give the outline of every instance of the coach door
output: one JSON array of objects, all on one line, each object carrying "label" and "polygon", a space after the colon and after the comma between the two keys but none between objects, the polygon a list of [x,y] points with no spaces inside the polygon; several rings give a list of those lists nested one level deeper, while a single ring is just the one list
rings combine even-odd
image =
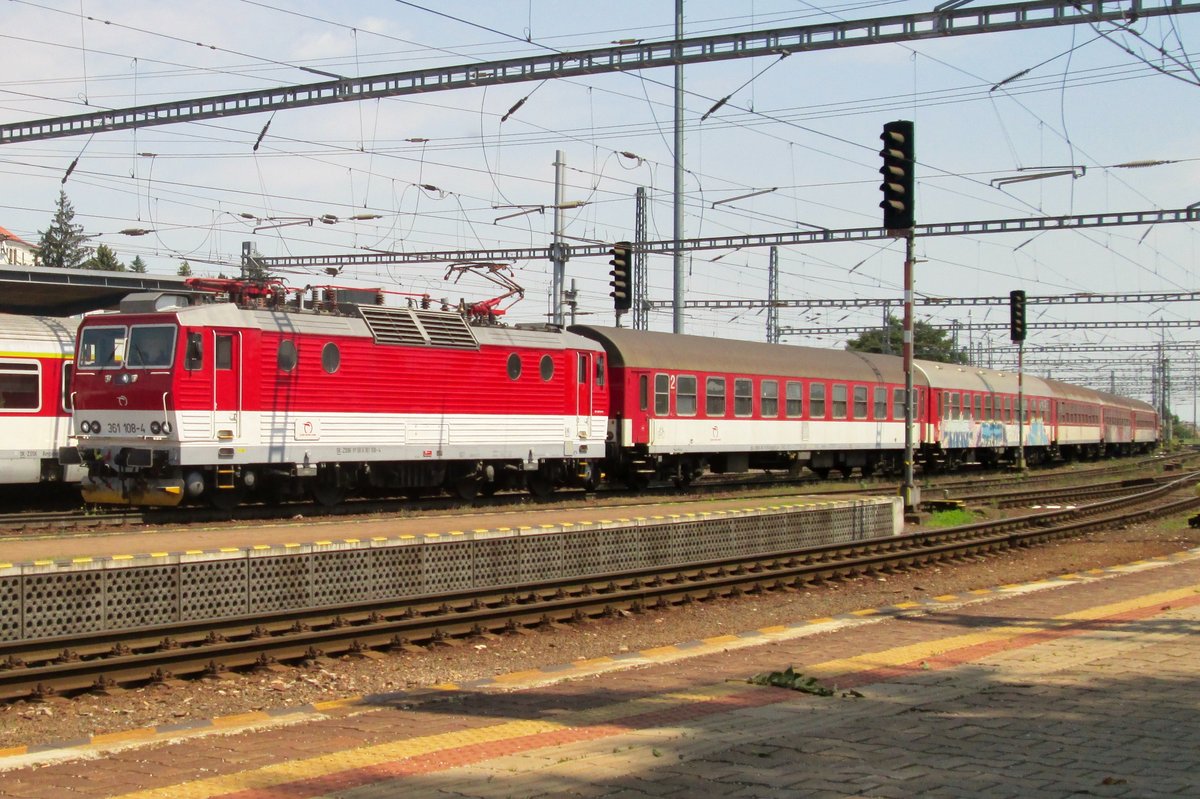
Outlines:
[{"label": "coach door", "polygon": [[236,439],[240,434],[240,414],[242,403],[241,358],[241,333],[237,331],[224,331],[219,329],[214,331],[214,370],[213,374],[214,402],[213,428],[217,439],[221,441]]}]

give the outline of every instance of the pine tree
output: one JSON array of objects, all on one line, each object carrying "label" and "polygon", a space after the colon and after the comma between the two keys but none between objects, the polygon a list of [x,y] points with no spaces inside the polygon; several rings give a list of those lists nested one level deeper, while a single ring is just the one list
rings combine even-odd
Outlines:
[{"label": "pine tree", "polygon": [[114,251],[105,244],[101,243],[97,248],[93,256],[83,264],[83,268],[105,271],[111,271],[120,272],[125,271],[125,266],[117,257]]},{"label": "pine tree", "polygon": [[129,271],[135,273],[144,273],[148,272],[146,263],[141,259],[140,255],[135,255],[134,259],[130,262]]},{"label": "pine tree", "polygon": [[177,276],[188,277],[193,276],[193,273],[188,262],[186,261],[182,261],[177,271]]},{"label": "pine tree", "polygon": [[45,266],[60,268],[80,268],[88,258],[88,252],[83,243],[86,239],[82,226],[74,223],[74,210],[64,191],[61,189],[54,217],[48,229],[40,232],[38,263]]}]

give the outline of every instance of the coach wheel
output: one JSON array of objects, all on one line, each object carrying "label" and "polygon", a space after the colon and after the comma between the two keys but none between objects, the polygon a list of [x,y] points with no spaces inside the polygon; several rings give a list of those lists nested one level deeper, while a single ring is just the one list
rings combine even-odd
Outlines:
[{"label": "coach wheel", "polygon": [[530,493],[535,497],[543,499],[551,496],[554,492],[554,484],[550,479],[538,473],[534,473],[527,477],[527,487]]},{"label": "coach wheel", "polygon": [[476,477],[472,476],[460,478],[454,481],[452,489],[455,496],[464,501],[473,501],[477,496],[480,489],[480,482]]},{"label": "coach wheel", "polygon": [[313,500],[319,505],[323,507],[333,507],[339,504],[344,500],[346,493],[345,489],[332,482],[319,482],[311,487],[310,492]]},{"label": "coach wheel", "polygon": [[819,479],[824,480],[828,479],[831,471],[830,467],[816,467],[811,469]]}]

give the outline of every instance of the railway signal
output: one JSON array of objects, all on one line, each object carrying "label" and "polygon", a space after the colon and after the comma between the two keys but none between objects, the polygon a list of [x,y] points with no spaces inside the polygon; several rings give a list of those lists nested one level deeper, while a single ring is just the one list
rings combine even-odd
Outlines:
[{"label": "railway signal", "polygon": [[912,121],[898,120],[886,123],[880,136],[883,142],[883,149],[879,152],[883,159],[883,165],[879,170],[883,177],[881,187],[884,197],[880,205],[883,210],[884,227],[889,230],[907,230],[913,228],[915,223],[915,155],[914,126]]},{"label": "railway signal", "polygon": [[1023,342],[1026,337],[1026,293],[1022,290],[1012,290],[1010,294],[1010,337],[1013,342]]},{"label": "railway signal", "polygon": [[615,243],[610,251],[611,259],[609,263],[613,268],[610,272],[612,278],[610,282],[612,289],[610,293],[614,301],[614,307],[617,312],[622,312],[630,310],[632,306],[632,295],[630,279],[630,270],[632,250],[632,244],[626,240]]}]

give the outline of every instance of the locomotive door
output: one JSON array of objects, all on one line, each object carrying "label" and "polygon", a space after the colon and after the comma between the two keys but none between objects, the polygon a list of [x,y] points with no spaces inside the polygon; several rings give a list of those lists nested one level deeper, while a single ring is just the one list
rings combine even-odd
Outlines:
[{"label": "locomotive door", "polygon": [[218,440],[228,440],[237,438],[240,433],[240,414],[242,397],[241,368],[241,333],[237,331],[228,331],[214,330],[213,413],[213,429]]},{"label": "locomotive door", "polygon": [[595,356],[593,353],[579,352],[577,356],[575,409],[577,432],[581,438],[590,438],[592,418],[594,411],[593,388],[594,370],[593,365]]}]

